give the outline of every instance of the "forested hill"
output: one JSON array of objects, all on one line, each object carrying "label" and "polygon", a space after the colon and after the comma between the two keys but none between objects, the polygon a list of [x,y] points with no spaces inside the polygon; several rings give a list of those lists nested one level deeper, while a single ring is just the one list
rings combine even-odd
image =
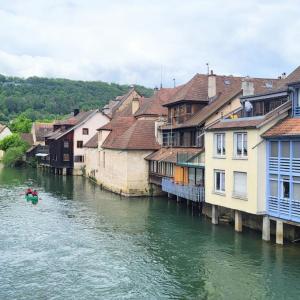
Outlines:
[{"label": "forested hill", "polygon": [[[97,81],[77,81],[65,79],[55,79],[32,77],[25,79],[14,77],[7,77],[0,74],[0,123],[5,123],[14,118],[22,113],[27,117],[33,120],[40,119],[51,119],[61,115],[67,114],[75,108],[79,108],[85,110],[103,107],[109,100],[125,93],[130,89],[130,85],[122,85]],[[141,86],[136,86],[136,88],[142,95],[147,96],[152,95],[152,90]]]}]

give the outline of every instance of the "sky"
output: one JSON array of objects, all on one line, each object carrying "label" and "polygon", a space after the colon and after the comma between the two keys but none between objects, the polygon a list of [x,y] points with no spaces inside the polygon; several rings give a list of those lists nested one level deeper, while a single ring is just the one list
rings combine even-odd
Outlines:
[{"label": "sky", "polygon": [[160,86],[161,81],[166,88],[174,85],[173,77],[177,85],[187,81],[196,73],[207,73],[207,64],[218,74],[258,77],[277,77],[284,72],[289,73],[300,64],[300,0],[179,0],[62,0],[0,0],[0,74],[23,77],[38,76],[84,80],[98,80],[117,83],[140,84],[150,87]]}]

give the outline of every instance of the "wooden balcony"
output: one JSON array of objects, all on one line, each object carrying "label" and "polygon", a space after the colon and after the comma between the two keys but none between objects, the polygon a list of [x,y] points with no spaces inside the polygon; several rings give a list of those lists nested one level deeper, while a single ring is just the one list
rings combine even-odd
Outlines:
[{"label": "wooden balcony", "polygon": [[184,184],[175,183],[172,179],[166,178],[162,178],[162,189],[163,191],[183,198],[196,202],[204,202],[205,200],[205,190],[203,186],[183,185]]}]

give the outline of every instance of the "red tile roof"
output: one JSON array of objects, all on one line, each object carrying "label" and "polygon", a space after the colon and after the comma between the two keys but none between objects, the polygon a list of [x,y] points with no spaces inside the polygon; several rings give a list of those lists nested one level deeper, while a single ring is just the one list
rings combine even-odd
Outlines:
[{"label": "red tile roof", "polygon": [[96,133],[93,137],[84,144],[84,147],[89,148],[98,148],[98,133]]},{"label": "red tile roof", "polygon": [[74,126],[82,122],[87,119],[90,115],[94,114],[97,110],[91,110],[89,111],[84,111],[80,112],[75,116],[70,116],[69,118],[62,120],[57,121],[53,124],[56,125],[70,125]]},{"label": "red tile roof", "polygon": [[128,150],[156,150],[160,148],[160,145],[156,142],[155,133],[155,121],[147,119],[137,119],[139,120],[134,120],[132,124],[126,128],[123,125],[122,127],[112,126],[112,130],[111,132],[102,145],[103,148],[113,149]]},{"label": "red tile roof", "polygon": [[38,141],[44,141],[45,137],[50,133],[53,131],[53,123],[45,123],[35,122],[34,127],[35,134],[37,142]]},{"label": "red tile roof", "polygon": [[300,118],[287,118],[281,121],[266,132],[262,136],[268,138],[272,137],[291,136],[300,136]]},{"label": "red tile roof", "polygon": [[[209,75],[201,74],[196,74],[190,81],[180,87],[180,88],[177,92],[166,105],[168,105],[183,101],[196,101],[194,102],[208,101],[208,79]],[[224,93],[222,94],[227,94],[231,93],[235,91],[241,90],[242,82],[244,79],[244,77],[232,76],[218,75],[214,75],[216,78],[216,90],[217,94]],[[269,91],[273,89],[277,88],[280,81],[279,79],[255,78],[250,78],[254,85],[255,93],[261,93]],[[270,88],[267,83],[272,83],[272,87]]]},{"label": "red tile roof", "polygon": [[162,115],[166,116],[168,113],[168,108],[162,106],[172,99],[170,98],[181,88],[179,87],[175,88],[163,88],[157,91],[152,97],[148,99],[144,99],[140,102],[140,106],[139,110],[135,113],[135,116],[140,117],[140,116],[151,115],[162,116]]}]

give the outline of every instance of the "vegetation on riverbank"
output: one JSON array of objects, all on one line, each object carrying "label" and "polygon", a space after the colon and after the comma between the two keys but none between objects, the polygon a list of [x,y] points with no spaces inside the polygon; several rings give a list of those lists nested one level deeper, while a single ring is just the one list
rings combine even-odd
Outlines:
[{"label": "vegetation on riverbank", "polygon": [[19,165],[23,163],[23,157],[26,151],[30,146],[23,140],[21,138],[19,133],[13,133],[13,134],[6,137],[0,141],[0,150],[3,150],[5,153],[3,157],[3,161],[4,165],[9,166],[14,166]]}]

